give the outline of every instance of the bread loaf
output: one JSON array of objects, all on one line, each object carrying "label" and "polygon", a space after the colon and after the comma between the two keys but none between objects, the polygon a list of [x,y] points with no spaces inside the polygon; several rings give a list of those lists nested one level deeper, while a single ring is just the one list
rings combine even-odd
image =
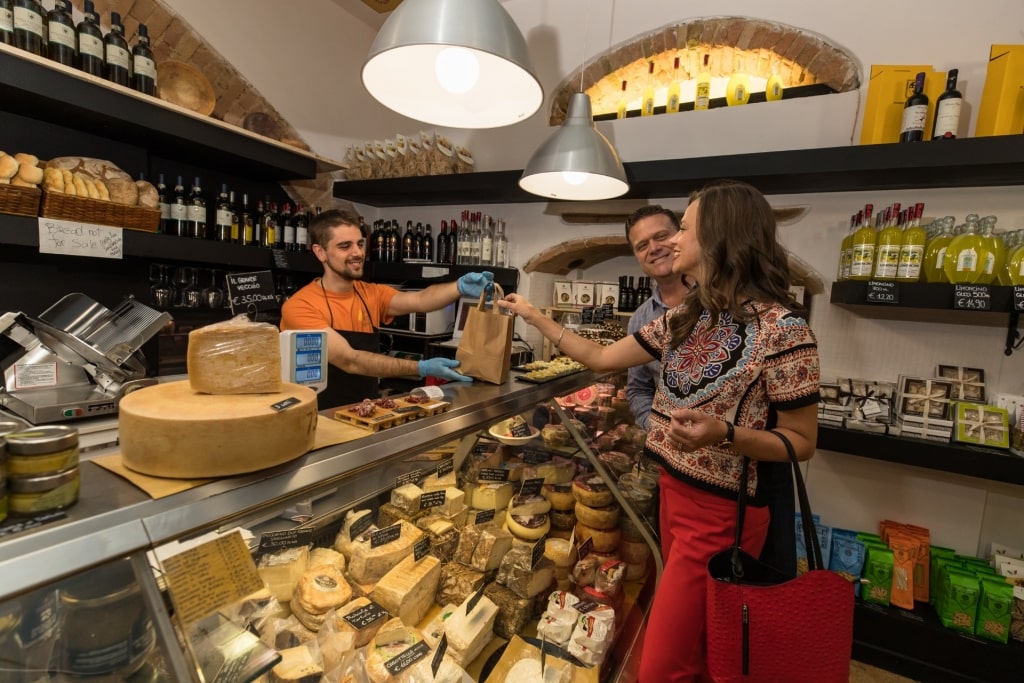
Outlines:
[{"label": "bread loaf", "polygon": [[61,171],[57,169],[47,168],[44,173],[43,189],[49,192],[64,193],[65,184]]},{"label": "bread loaf", "polygon": [[155,209],[159,207],[159,195],[157,189],[150,182],[143,180],[137,180],[135,183],[139,191],[138,205]]},{"label": "bread loaf", "polygon": [[110,200],[116,203],[131,206],[138,206],[139,196],[139,190],[134,180],[126,173],[110,161],[84,157],[70,156],[51,159],[47,164],[48,168],[66,169],[74,173],[78,173],[94,181],[98,180],[104,182],[109,193]]},{"label": "bread loaf", "polygon": [[64,169],[56,169],[61,175],[63,180],[65,193],[73,196],[77,196],[77,191],[75,187],[72,173],[68,170]]}]

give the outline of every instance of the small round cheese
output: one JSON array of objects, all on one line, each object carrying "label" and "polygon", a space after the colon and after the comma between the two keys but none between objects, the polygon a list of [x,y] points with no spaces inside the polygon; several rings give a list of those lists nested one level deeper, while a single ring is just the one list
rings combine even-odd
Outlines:
[{"label": "small round cheese", "polygon": [[610,552],[616,549],[622,534],[618,528],[605,530],[593,528],[578,522],[575,528],[577,541],[582,543],[589,539],[593,539],[593,549],[598,552]]},{"label": "small round cheese", "polygon": [[506,522],[508,529],[512,534],[520,539],[534,541],[538,540],[545,536],[551,527],[551,522],[549,516],[545,514],[526,516],[520,516],[509,514],[506,517]]},{"label": "small round cheese", "polygon": [[531,496],[515,495],[510,501],[508,507],[509,514],[523,516],[546,514],[550,511],[552,505],[547,499],[539,495]]},{"label": "small round cheese", "polygon": [[552,528],[560,530],[571,530],[575,525],[577,520],[574,510],[556,510],[552,509],[549,513],[551,520]]},{"label": "small round cheese", "polygon": [[575,508],[576,517],[579,522],[591,527],[599,529],[611,529],[617,527],[620,514],[620,509],[618,505],[608,505],[600,507],[591,507],[580,502],[577,502]]},{"label": "small round cheese", "polygon": [[628,564],[645,564],[651,553],[649,546],[644,542],[634,541],[624,537],[621,541],[618,548],[621,559]]},{"label": "small round cheese", "polygon": [[570,484],[545,484],[542,490],[542,495],[549,500],[553,509],[558,510],[572,510],[575,502]]},{"label": "small round cheese", "polygon": [[567,540],[556,538],[548,538],[545,542],[545,546],[544,555],[553,561],[557,568],[570,567],[574,560],[572,547]]},{"label": "small round cheese", "polygon": [[599,475],[592,473],[578,476],[572,482],[572,493],[576,500],[591,507],[600,507],[608,505],[614,501],[614,497],[609,487]]}]

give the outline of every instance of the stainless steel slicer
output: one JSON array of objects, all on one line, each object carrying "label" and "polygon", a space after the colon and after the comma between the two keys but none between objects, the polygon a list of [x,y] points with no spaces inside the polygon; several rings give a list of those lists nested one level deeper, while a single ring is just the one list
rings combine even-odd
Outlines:
[{"label": "stainless steel slicer", "polygon": [[0,392],[0,405],[35,424],[46,423],[116,413],[120,398],[134,389],[155,384],[157,379],[145,377],[146,369],[140,348],[173,318],[167,313],[154,310],[132,298],[125,299],[112,311],[82,293],[70,293],[34,319],[20,312],[10,312],[0,315],[0,333],[22,347],[2,360],[3,386]]}]

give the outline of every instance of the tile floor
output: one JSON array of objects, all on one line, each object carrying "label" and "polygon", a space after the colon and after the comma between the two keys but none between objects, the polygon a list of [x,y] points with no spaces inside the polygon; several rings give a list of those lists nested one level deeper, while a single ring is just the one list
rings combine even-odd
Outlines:
[{"label": "tile floor", "polygon": [[913,680],[898,675],[857,661],[852,661],[850,669],[850,683],[914,683]]}]

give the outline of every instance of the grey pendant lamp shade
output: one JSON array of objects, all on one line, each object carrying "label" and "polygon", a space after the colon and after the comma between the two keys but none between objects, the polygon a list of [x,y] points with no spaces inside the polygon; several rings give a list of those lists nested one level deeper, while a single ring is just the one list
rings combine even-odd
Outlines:
[{"label": "grey pendant lamp shade", "polygon": [[378,32],[362,70],[362,80],[368,92],[385,106],[408,117],[434,125],[457,128],[490,128],[508,125],[526,119],[537,111],[543,102],[543,91],[530,63],[524,37],[506,10],[495,0],[405,0],[391,15]]},{"label": "grey pendant lamp shade", "polygon": [[522,189],[533,194],[556,199],[579,200],[597,200],[617,197],[627,192],[629,188],[624,168],[613,146],[596,128],[593,121],[590,97],[585,93],[580,92],[572,95],[565,120],[556,132],[535,152],[525,168],[519,184]]}]

